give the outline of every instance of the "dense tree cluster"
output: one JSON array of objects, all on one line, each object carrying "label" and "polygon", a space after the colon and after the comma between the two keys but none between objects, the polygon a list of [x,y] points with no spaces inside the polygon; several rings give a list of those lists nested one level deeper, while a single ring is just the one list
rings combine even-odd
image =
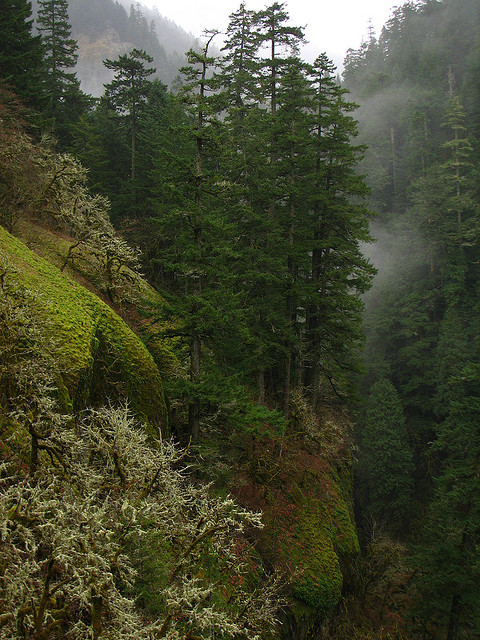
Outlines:
[{"label": "dense tree cluster", "polygon": [[[478,252],[480,243],[478,89],[480,7],[469,0],[424,0],[397,7],[377,40],[373,36],[358,49],[348,52],[344,79],[360,104],[360,138],[370,141],[363,168],[368,173],[374,201],[380,213],[373,232],[379,239],[376,250],[382,272],[366,299],[367,364],[369,371],[364,383],[370,398],[363,421],[364,460],[358,472],[364,488],[395,479],[399,486],[394,500],[386,493],[378,504],[378,494],[359,493],[368,512],[383,520],[383,526],[398,534],[399,518],[403,517],[403,535],[411,544],[414,572],[411,586],[416,589],[415,624],[428,635],[435,629],[449,640],[478,636],[478,580],[480,525],[478,513],[479,401],[478,375],[479,283]],[[400,467],[393,461],[388,471],[375,460],[388,440],[389,455],[404,461]],[[415,491],[406,503],[405,471]],[[389,385],[391,398],[387,412],[381,408]]]},{"label": "dense tree cluster", "polygon": [[[170,94],[159,81],[150,81],[152,56],[138,48],[104,64],[116,74],[94,109],[81,93],[72,69],[76,59],[76,42],[71,38],[66,0],[41,0],[38,4],[38,25],[42,38],[45,103],[43,113],[52,119],[62,146],[75,154],[89,169],[90,185],[111,201],[114,222],[136,221],[135,241],[143,240],[147,275],[171,295],[171,311],[182,320],[181,332],[189,337],[189,387],[181,391],[189,400],[189,431],[197,440],[202,412],[208,411],[217,386],[207,376],[222,368],[222,379],[230,379],[231,396],[238,396],[241,386],[263,403],[267,400],[288,416],[292,388],[304,387],[315,405],[324,394],[345,395],[356,367],[360,342],[361,295],[368,287],[373,271],[360,251],[360,243],[367,241],[369,212],[364,204],[366,186],[355,170],[364,148],[355,145],[356,125],[351,113],[355,108],[338,84],[332,64],[323,53],[311,66],[300,59],[298,52],[303,30],[290,24],[284,5],[277,3],[255,13],[243,5],[232,15],[221,57],[210,55],[216,33],[206,33],[203,45],[189,51],[178,89]],[[37,36],[27,35],[29,24],[25,13],[25,38],[35,45]]]},{"label": "dense tree cluster", "polygon": [[[113,231],[112,223],[124,228],[143,251],[143,268],[151,282],[166,295],[161,309],[165,337],[176,337],[185,370],[169,382],[176,435],[197,444],[212,426],[254,432],[259,423],[281,431],[289,420],[294,425],[299,397],[310,412],[340,397],[343,403],[358,372],[363,296],[368,291],[374,271],[361,251],[369,241],[368,189],[360,173],[368,174],[372,205],[380,213],[373,229],[380,277],[365,298],[366,373],[361,384],[367,400],[359,418],[358,509],[373,532],[357,577],[360,603],[377,602],[379,627],[390,609],[414,637],[475,638],[479,631],[479,241],[480,10],[477,0],[421,0],[396,7],[377,40],[373,34],[357,50],[349,50],[341,86],[330,61],[323,53],[311,65],[299,58],[303,29],[290,24],[285,5],[275,2],[259,12],[243,4],[232,14],[220,56],[215,49],[217,32],[208,32],[189,53],[171,92],[153,76],[153,63],[164,59],[152,26],[135,6],[127,19],[119,5],[107,4],[115,26],[140,46],[104,64],[115,76],[95,103],[81,92],[74,73],[77,45],[71,34],[67,0],[37,0],[37,33],[33,33],[30,2],[5,0],[0,7],[0,221],[12,232],[32,212],[72,239],[62,268],[86,257],[95,265],[96,284],[113,305],[138,278],[139,255]],[[234,552],[242,528],[260,525],[257,516],[189,481],[177,467],[181,453],[166,442],[148,443],[127,408],[100,408],[78,417],[76,426],[58,410],[48,345],[28,320],[28,292],[23,292],[23,306],[11,302],[8,265],[0,264],[2,418],[24,435],[11,444],[13,453],[0,470],[0,598],[12,612],[0,614],[0,632],[6,637],[100,637],[115,628],[115,637],[259,637],[274,619],[276,584],[251,584],[242,590],[244,566]],[[138,597],[140,564],[147,573],[146,540],[162,546],[169,574],[156,574],[159,595],[152,605]],[[42,128],[58,141],[33,142]],[[346,87],[360,104],[357,142],[356,105],[347,99]],[[92,22],[107,6],[90,2]],[[84,0],[72,3],[73,11],[84,11]],[[152,527],[152,518],[164,523],[160,531]]]},{"label": "dense tree cluster", "polygon": [[[14,0],[3,7],[5,43],[13,42],[12,29],[18,30],[25,59],[13,75],[6,71],[17,62],[19,51],[10,46],[2,48],[0,103],[0,176],[1,222],[14,234],[28,218],[52,228],[65,244],[61,268],[73,267],[82,273],[82,261],[88,260],[93,284],[113,306],[128,297],[139,278],[139,254],[117,235],[108,216],[142,246],[147,277],[166,295],[165,309],[159,309],[166,337],[175,336],[185,370],[171,379],[172,427],[178,437],[196,444],[214,429],[283,431],[295,397],[317,407],[323,398],[347,398],[360,347],[361,293],[368,288],[373,270],[360,251],[360,242],[369,240],[365,183],[354,171],[364,149],[355,145],[354,105],[348,101],[325,54],[308,66],[297,54],[303,31],[291,25],[284,5],[277,3],[253,13],[242,4],[231,20],[222,56],[213,55],[216,32],[207,32],[198,48],[190,51],[174,92],[154,79],[150,52],[135,48],[104,64],[115,76],[95,103],[82,93],[73,71],[78,47],[71,35],[67,0],[38,0],[36,17],[39,36],[31,32],[30,4]],[[242,508],[199,482],[191,484],[179,450],[163,440],[151,440],[126,407],[96,407],[78,415],[63,406],[50,347],[31,318],[29,290],[14,290],[9,264],[2,262],[0,274],[2,428],[9,436],[0,470],[0,626],[2,637],[65,638],[137,637],[178,638],[266,638],[275,623],[279,602],[277,578],[268,579],[245,532],[261,527],[260,515]],[[35,118],[19,104],[12,90],[38,112]],[[38,61],[38,76],[31,76],[24,62]],[[131,22],[142,22],[138,8],[132,8]]]},{"label": "dense tree cluster", "polygon": [[[213,361],[236,384],[246,385],[262,403],[268,398],[288,416],[291,389],[303,385],[315,404],[324,393],[345,394],[354,366],[360,339],[361,294],[368,288],[373,271],[359,249],[360,242],[367,241],[369,212],[362,202],[367,192],[363,180],[354,172],[363,150],[352,142],[356,134],[353,108],[335,78],[335,69],[324,54],[312,66],[300,60],[297,49],[303,38],[302,30],[289,24],[285,6],[276,3],[261,12],[251,12],[243,4],[232,16],[221,58],[210,55],[216,33],[207,33],[202,48],[188,52],[188,65],[182,69],[183,81],[173,96],[160,83],[146,80],[150,71],[145,67],[145,83],[134,86],[130,68],[142,61],[136,51],[118,59],[115,78],[97,109],[81,121],[75,149],[90,168],[92,182],[112,199],[112,213],[117,221],[134,218],[142,231],[147,273],[166,291],[170,291],[173,311],[183,320],[182,333],[189,336],[189,401],[189,430],[197,438],[202,413],[208,410],[205,387],[214,398],[213,379],[206,383]],[[129,78],[139,101],[133,128],[132,110],[113,87],[126,86],[123,78]],[[112,127],[118,140],[112,149]]]},{"label": "dense tree cluster", "polygon": [[[73,72],[77,46],[71,35],[66,0],[38,0],[38,36],[32,35],[29,2],[11,0],[2,9],[2,32],[8,45],[14,28],[19,34],[19,50],[5,45],[0,56],[1,79],[41,114],[39,123],[57,138],[36,144],[19,121],[35,122],[6,88],[0,94],[0,196],[2,223],[14,232],[23,214],[33,212],[71,239],[62,268],[88,258],[96,273],[95,286],[115,305],[139,278],[139,254],[115,233],[112,222],[142,247],[145,274],[167,300],[160,311],[163,338],[175,338],[184,371],[167,382],[175,435],[196,444],[209,436],[209,429],[257,433],[297,424],[300,401],[308,413],[351,398],[361,358],[363,297],[375,272],[362,250],[370,240],[366,182],[357,169],[366,147],[356,141],[355,107],[325,53],[308,65],[298,54],[304,31],[290,23],[285,5],[276,2],[257,12],[242,4],[231,16],[221,55],[214,48],[218,33],[207,31],[196,48],[190,50],[173,90],[153,79],[153,51],[136,48],[104,64],[115,75],[96,102],[83,95]],[[368,374],[363,383],[368,397],[362,428],[359,477],[366,510],[393,533],[405,536],[415,517],[421,524],[415,558],[419,626],[438,617],[453,640],[459,628],[474,629],[478,543],[476,452],[463,456],[475,436],[478,360],[474,345],[478,265],[477,144],[472,123],[477,121],[474,29],[465,29],[470,48],[462,58],[453,44],[424,83],[431,52],[414,47],[427,23],[431,47],[448,29],[423,19],[430,14],[449,21],[454,2],[428,1],[397,8],[378,41],[373,38],[346,58],[345,81],[366,109],[360,112],[363,140],[373,142],[363,161],[383,226],[394,230],[408,261],[382,289],[373,290],[367,322]],[[115,629],[115,637],[261,637],[274,621],[277,584],[262,577],[242,588],[245,568],[234,549],[245,528],[259,526],[258,517],[190,482],[178,468],[180,452],[165,442],[149,442],[126,408],[97,408],[71,422],[56,410],[54,378],[40,373],[51,366],[43,346],[33,361],[16,348],[37,338],[5,334],[0,335],[5,356],[0,373],[12,392],[0,401],[30,447],[1,469],[2,600],[14,603],[14,612],[0,617],[1,633],[37,637],[99,638]],[[382,551],[395,559],[393,584],[404,585],[403,545],[380,539],[371,543],[373,582],[388,601],[396,601]],[[151,607],[140,596],[139,565],[148,575],[150,542],[167,558],[155,575],[158,592]],[[8,268],[2,270],[2,313],[22,332],[22,310],[8,306]],[[133,41],[146,31],[139,7],[132,7],[129,22]],[[446,528],[442,547],[430,544],[439,522]],[[370,97],[382,105],[365,116]],[[400,110],[391,95],[406,94]],[[12,568],[22,561],[22,571],[15,580]],[[39,69],[33,77],[27,59]]]}]

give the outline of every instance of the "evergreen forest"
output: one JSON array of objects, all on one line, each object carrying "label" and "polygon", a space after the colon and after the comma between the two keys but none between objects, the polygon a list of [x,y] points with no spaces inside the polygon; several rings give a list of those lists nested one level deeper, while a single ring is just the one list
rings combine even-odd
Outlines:
[{"label": "evergreen forest", "polygon": [[[224,34],[207,29],[182,57],[168,38],[189,39],[179,28],[155,25],[148,10],[136,3],[128,10],[110,0],[2,0],[0,11],[0,640],[474,640],[480,636],[480,10],[479,0],[413,0],[394,8],[384,27],[347,52],[342,76],[323,51],[310,63],[300,55],[305,29],[292,23],[286,3],[274,2],[255,12],[241,1]],[[101,96],[87,93],[89,70],[104,81]],[[93,66],[78,66],[80,47],[89,54]]]}]

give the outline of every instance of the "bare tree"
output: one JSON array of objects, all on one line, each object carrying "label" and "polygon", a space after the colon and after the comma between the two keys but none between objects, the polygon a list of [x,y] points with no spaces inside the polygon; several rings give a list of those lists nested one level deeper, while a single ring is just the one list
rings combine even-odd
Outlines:
[{"label": "bare tree", "polygon": [[[0,467],[0,612],[0,636],[6,640],[22,638],[83,640],[114,636],[115,640],[165,638],[259,638],[275,624],[279,600],[279,579],[260,577],[256,585],[247,586],[247,565],[237,546],[248,529],[262,527],[261,515],[239,507],[231,498],[215,495],[210,486],[190,483],[186,461],[187,453],[166,440],[149,441],[145,427],[137,423],[126,405],[89,410],[73,419],[61,413],[54,398],[55,363],[29,311],[28,295],[22,300],[12,288],[8,264],[1,267],[0,313],[10,320],[9,329],[0,334],[2,407],[7,408],[4,418],[8,428],[7,449]],[[159,546],[155,552],[162,560],[167,580],[157,588],[161,612],[149,617],[134,598],[137,577],[135,549],[145,547],[147,540]],[[205,569],[209,562],[215,565],[215,578]],[[29,442],[30,456],[25,454]]]}]

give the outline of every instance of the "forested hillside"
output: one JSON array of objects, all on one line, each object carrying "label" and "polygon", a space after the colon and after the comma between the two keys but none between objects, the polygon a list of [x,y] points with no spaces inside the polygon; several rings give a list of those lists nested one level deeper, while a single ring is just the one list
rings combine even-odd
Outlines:
[{"label": "forested hillside", "polygon": [[480,515],[479,444],[480,371],[479,366],[479,214],[480,4],[469,0],[431,0],[405,4],[395,10],[377,40],[374,36],[347,55],[344,78],[354,100],[359,101],[360,138],[369,145],[361,168],[372,188],[371,201],[379,213],[372,230],[378,240],[371,254],[380,271],[367,297],[365,318],[367,374],[362,384],[368,398],[358,436],[362,451],[358,471],[358,497],[367,530],[373,519],[389,534],[408,542],[411,584],[415,599],[411,606],[412,626],[421,637],[462,638],[479,637],[479,567]]},{"label": "forested hillside", "polygon": [[[185,53],[195,42],[194,36],[187,33],[168,19],[136,2],[124,2],[120,3],[115,0],[71,0],[68,4],[68,13],[72,34],[78,45],[78,59],[75,69],[84,93],[101,96],[104,90],[103,85],[111,81],[112,73],[101,64],[105,58],[115,58],[134,48],[145,49],[147,53],[153,57],[158,79],[169,86],[178,76],[178,70],[185,62]],[[33,0],[33,12],[37,14],[38,0]]]},{"label": "forested hillside", "polygon": [[[129,12],[111,0],[61,0],[38,0],[34,17],[28,0],[5,0],[0,13],[0,638],[25,640],[165,638],[169,640],[472,640],[480,634],[479,229],[480,6],[473,0],[423,0],[397,7],[380,35],[347,52],[343,83],[325,53],[309,65],[298,56],[304,30],[291,22],[285,4],[274,3],[255,12],[242,3],[232,15],[221,52],[216,49],[218,34],[210,30],[183,57],[182,67],[136,4]],[[76,65],[87,49],[106,74],[98,99],[87,94]]]},{"label": "forested hillside", "polygon": [[354,110],[325,54],[309,66],[297,56],[303,30],[291,24],[284,6],[276,3],[256,13],[242,5],[232,16],[222,59],[214,55],[215,32],[206,33],[201,48],[189,51],[173,92],[155,77],[153,57],[141,47],[104,58],[112,77],[97,101],[85,94],[75,72],[79,51],[67,0],[39,0],[34,30],[27,0],[10,0],[0,6],[0,160],[0,350],[0,568],[0,635],[5,639],[202,638],[321,638],[351,587],[359,547],[353,515],[350,405],[360,364],[362,295],[374,274],[359,245],[369,240],[365,181],[354,171],[363,151],[355,142]]}]

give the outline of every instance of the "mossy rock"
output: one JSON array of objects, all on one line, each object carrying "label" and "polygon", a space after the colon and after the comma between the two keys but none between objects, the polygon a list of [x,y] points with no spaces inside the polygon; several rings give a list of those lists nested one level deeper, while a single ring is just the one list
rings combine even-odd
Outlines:
[{"label": "mossy rock", "polygon": [[343,581],[341,566],[341,559],[359,553],[359,545],[352,510],[352,491],[346,491],[344,476],[349,476],[349,466],[345,463],[340,473],[328,464],[324,469],[312,467],[311,472],[307,475],[308,483],[298,477],[304,498],[297,510],[296,535],[297,544],[292,545],[289,551],[283,548],[282,553],[288,552],[300,568],[293,580],[293,592],[295,597],[322,614],[326,614],[337,605],[341,597]]},{"label": "mossy rock", "polygon": [[165,435],[167,429],[166,408],[161,375],[151,355],[143,343],[114,311],[95,295],[77,283],[54,266],[30,250],[19,240],[0,227],[0,253],[4,255],[10,269],[8,277],[18,291],[24,289],[30,292],[30,307],[37,325],[44,328],[50,339],[58,369],[58,386],[61,391],[63,406],[70,401],[73,411],[81,411],[85,406],[102,404],[109,402],[128,401],[132,409],[155,433],[160,427]]},{"label": "mossy rock", "polygon": [[298,568],[298,572],[293,581],[293,592],[295,596],[309,606],[315,609],[327,612],[336,606],[340,599],[343,580],[335,542],[338,522],[330,519],[323,505],[315,500],[310,500],[300,511],[296,533],[297,544],[291,546],[291,556],[295,561]]},{"label": "mossy rock", "polygon": [[290,580],[292,599],[288,628],[304,629],[324,619],[337,605],[341,599],[343,584],[342,568],[347,560],[360,552],[352,508],[351,463],[345,455],[336,460],[323,456],[321,446],[300,436],[284,439],[281,449],[273,439],[256,440],[254,454],[257,461],[262,463],[262,473],[258,473],[258,464],[252,464],[251,481],[253,486],[248,491],[244,488],[244,495],[263,496],[255,503],[247,502],[248,506],[262,509],[265,523],[261,543],[262,552],[267,561],[278,568]]}]

